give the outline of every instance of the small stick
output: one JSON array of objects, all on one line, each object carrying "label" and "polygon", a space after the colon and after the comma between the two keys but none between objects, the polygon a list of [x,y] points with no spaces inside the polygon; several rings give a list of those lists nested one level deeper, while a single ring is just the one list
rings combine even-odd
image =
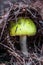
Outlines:
[{"label": "small stick", "polygon": [[8,52],[12,55],[17,58],[19,62],[23,63],[23,61],[22,57],[19,57],[21,56],[14,51],[14,50],[7,46],[1,43],[0,44],[2,45],[8,49],[9,49]]},{"label": "small stick", "polygon": [[[0,41],[1,39],[3,34],[7,21],[7,20],[9,16],[10,11],[12,10],[13,6],[11,6],[10,10],[3,16],[2,17],[4,22],[5,22],[3,26],[2,33],[1,31]],[[9,3],[10,5],[12,4],[10,3]]]}]

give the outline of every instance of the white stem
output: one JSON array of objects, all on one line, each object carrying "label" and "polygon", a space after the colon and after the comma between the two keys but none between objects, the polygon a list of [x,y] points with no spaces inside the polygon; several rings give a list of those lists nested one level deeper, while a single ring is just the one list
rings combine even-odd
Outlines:
[{"label": "white stem", "polygon": [[25,36],[20,36],[20,40],[21,48],[22,52],[27,56],[28,56],[28,52],[26,43],[27,37]]}]

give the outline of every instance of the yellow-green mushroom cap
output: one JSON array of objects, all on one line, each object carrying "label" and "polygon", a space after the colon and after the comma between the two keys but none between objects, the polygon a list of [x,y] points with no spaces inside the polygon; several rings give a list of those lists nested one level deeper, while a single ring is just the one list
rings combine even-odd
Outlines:
[{"label": "yellow-green mushroom cap", "polygon": [[15,22],[13,20],[10,24],[10,29],[9,27],[10,31],[10,36],[20,36],[24,35],[31,36],[35,35],[37,30],[36,27],[35,23],[30,19],[29,18],[25,18],[21,17],[22,18],[18,18],[17,23],[13,23]]}]

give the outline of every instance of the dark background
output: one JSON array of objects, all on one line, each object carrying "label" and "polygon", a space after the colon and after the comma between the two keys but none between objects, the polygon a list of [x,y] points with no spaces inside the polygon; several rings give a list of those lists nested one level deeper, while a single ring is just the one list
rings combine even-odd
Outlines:
[{"label": "dark background", "polygon": [[0,0],[0,15],[3,15],[2,11],[6,8],[6,10],[7,12],[10,7],[8,3],[6,5],[5,2],[9,1],[13,3],[18,2],[24,2],[29,4],[29,6],[30,6],[38,10],[38,11],[42,17],[43,19],[43,0]]}]

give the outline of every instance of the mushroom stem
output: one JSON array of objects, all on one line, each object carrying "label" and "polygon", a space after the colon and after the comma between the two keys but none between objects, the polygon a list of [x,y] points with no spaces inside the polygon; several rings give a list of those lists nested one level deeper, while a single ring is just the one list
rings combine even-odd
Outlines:
[{"label": "mushroom stem", "polygon": [[25,36],[20,36],[20,39],[21,49],[24,55],[25,54],[28,58],[28,52],[26,43],[27,37]]}]

